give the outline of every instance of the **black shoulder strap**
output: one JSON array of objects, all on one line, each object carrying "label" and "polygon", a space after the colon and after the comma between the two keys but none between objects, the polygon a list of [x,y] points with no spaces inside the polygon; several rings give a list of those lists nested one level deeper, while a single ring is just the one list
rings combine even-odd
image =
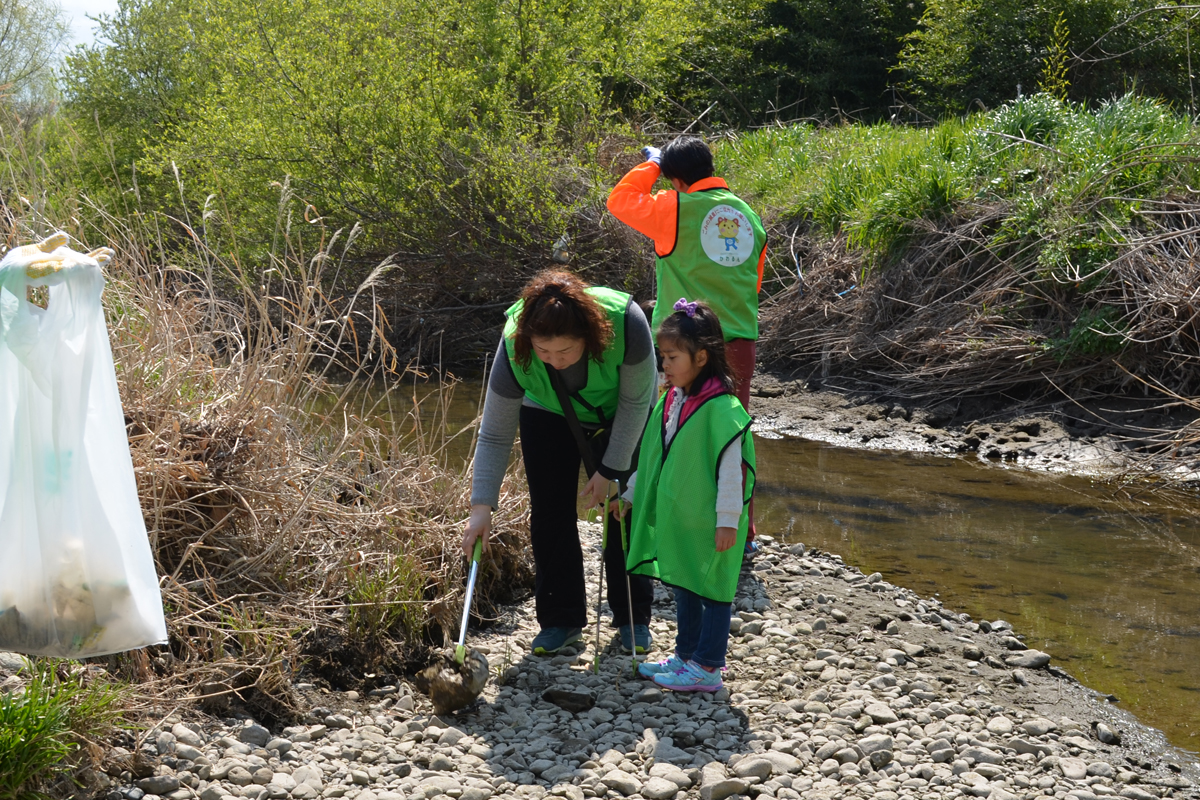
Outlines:
[{"label": "black shoulder strap", "polygon": [[546,364],[546,369],[553,387],[559,400],[564,415],[575,439],[586,471],[590,479],[595,474],[596,468],[593,455],[564,384],[557,370]]}]

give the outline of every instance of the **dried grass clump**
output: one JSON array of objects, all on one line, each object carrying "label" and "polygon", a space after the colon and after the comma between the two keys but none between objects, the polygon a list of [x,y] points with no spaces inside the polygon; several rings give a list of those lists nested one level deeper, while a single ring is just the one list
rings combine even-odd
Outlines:
[{"label": "dried grass clump", "polygon": [[[287,720],[297,711],[290,684],[305,669],[336,684],[356,683],[366,673],[394,673],[421,664],[458,624],[465,581],[460,529],[469,507],[469,473],[461,461],[450,458],[443,422],[453,383],[430,390],[398,361],[387,340],[387,322],[373,296],[389,270],[381,264],[349,299],[325,296],[326,266],[339,264],[351,242],[323,234],[310,256],[291,240],[255,280],[195,237],[192,251],[175,255],[193,262],[193,269],[165,265],[144,231],[113,226],[104,238],[118,253],[106,290],[105,303],[137,482],[166,605],[170,645],[104,659],[109,669],[136,683],[137,706],[162,710],[196,701],[213,710],[239,700],[263,720]],[[532,587],[532,564],[527,543],[527,508],[518,475],[509,475],[496,521],[498,534],[477,593],[479,613]],[[29,239],[31,232],[14,225],[9,240]]]},{"label": "dried grass clump", "polygon": [[865,275],[860,254],[849,249],[844,238],[806,242],[804,279],[764,303],[760,352],[766,362],[788,363],[814,377],[845,376],[888,386],[912,398],[1008,393],[1018,396],[1050,392],[1087,393],[1124,390],[1142,380],[1188,394],[1200,392],[1198,311],[1200,306],[1200,273],[1195,267],[1200,241],[1200,207],[1189,201],[1144,202],[1137,228],[1122,230],[1110,261],[1086,275],[1038,267],[1036,255],[1053,242],[1037,239],[1006,248],[996,247],[996,231],[1006,212],[1002,207],[982,207],[937,226],[928,222],[897,261]]}]

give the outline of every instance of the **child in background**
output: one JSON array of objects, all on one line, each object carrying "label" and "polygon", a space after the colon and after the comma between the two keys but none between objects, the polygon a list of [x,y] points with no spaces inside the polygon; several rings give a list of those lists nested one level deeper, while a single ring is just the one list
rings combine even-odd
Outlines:
[{"label": "child in background", "polygon": [[627,567],[631,573],[655,577],[674,589],[677,611],[676,653],[659,663],[640,663],[638,672],[668,690],[716,692],[722,685],[720,672],[725,664],[731,615],[748,529],[748,505],[754,484],[755,460],[749,415],[733,393],[734,379],[727,360],[723,330],[716,314],[706,304],[680,299],[658,329],[657,340],[669,389],[658,402],[643,435],[637,473],[630,481],[633,506]]}]

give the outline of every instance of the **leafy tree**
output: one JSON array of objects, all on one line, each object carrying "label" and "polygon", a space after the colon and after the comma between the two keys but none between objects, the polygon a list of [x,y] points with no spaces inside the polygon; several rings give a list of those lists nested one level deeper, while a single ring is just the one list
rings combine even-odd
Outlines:
[{"label": "leafy tree", "polygon": [[0,0],[0,95],[20,111],[37,111],[54,97],[52,70],[60,48],[69,35],[69,28],[61,9],[50,0]]},{"label": "leafy tree", "polygon": [[[373,251],[485,264],[490,259],[522,259],[558,236],[580,201],[578,155],[619,123],[615,115],[652,107],[646,98],[664,79],[667,60],[685,33],[670,23],[684,0],[465,0],[449,4],[432,0],[281,0],[267,4],[245,0],[124,0],[119,14],[101,21],[101,42],[77,50],[68,61],[66,81],[69,110],[82,123],[98,118],[124,186],[131,185],[135,164],[140,194],[178,214],[181,192],[192,209],[220,215],[239,226],[237,249],[248,254],[266,252],[275,236],[281,184],[332,225],[364,223],[364,239]],[[454,271],[459,283],[468,282],[474,267]]]},{"label": "leafy tree", "polygon": [[1072,100],[1081,101],[1110,98],[1136,87],[1143,92],[1179,102],[1189,97],[1185,41],[1192,11],[1159,7],[1151,0],[928,0],[919,28],[908,36],[898,61],[905,75],[904,88],[931,113],[960,113],[976,106],[993,107],[1017,96],[1019,85],[1026,94],[1037,88],[1047,61],[1053,58],[1054,34],[1057,23],[1070,32],[1070,57],[1064,60]]},{"label": "leafy tree", "polygon": [[709,24],[700,26],[695,41],[681,55],[681,69],[672,91],[688,106],[701,110],[711,102],[719,103],[719,113],[729,125],[760,124],[768,120],[814,116],[822,118],[843,114],[866,119],[885,119],[894,100],[889,89],[894,80],[891,75],[905,35],[914,30],[923,7],[921,0],[865,0],[856,3],[843,0],[724,0],[708,7]]}]

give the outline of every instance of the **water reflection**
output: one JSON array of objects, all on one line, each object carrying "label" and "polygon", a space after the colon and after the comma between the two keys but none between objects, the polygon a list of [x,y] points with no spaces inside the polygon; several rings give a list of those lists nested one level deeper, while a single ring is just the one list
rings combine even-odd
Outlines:
[{"label": "water reflection", "polygon": [[1163,729],[1175,745],[1196,751],[1200,726],[1200,617],[1194,604],[1200,588],[1200,518],[1194,510],[1180,510],[1153,499],[1117,502],[1108,487],[1095,487],[1086,480],[1041,476],[959,460],[872,451],[844,450],[817,442],[758,439],[760,529],[787,531],[787,537],[838,553],[866,572],[880,571],[891,581],[933,596],[978,618],[1011,620],[1032,646],[1050,652],[1061,665],[1090,687],[1119,697],[1123,706],[1150,724]]}]

